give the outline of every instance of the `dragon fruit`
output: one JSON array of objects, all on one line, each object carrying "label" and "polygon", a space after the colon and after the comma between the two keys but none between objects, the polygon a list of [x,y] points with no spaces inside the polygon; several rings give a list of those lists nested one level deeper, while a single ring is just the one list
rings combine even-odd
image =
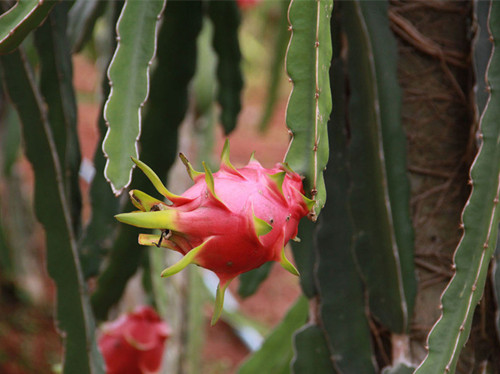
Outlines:
[{"label": "dragon fruit", "polygon": [[105,324],[102,328],[102,332],[98,341],[98,345],[105,361],[107,374],[152,374],[160,372],[163,355],[166,342],[171,333],[169,325],[160,318],[154,309],[149,306],[141,306],[136,308],[133,312],[121,315],[117,320]]},{"label": "dragon fruit", "polygon": [[194,184],[180,196],[169,192],[154,172],[141,161],[133,159],[134,163],[143,171],[157,189],[169,202],[165,203],[137,190],[130,191],[131,200],[140,211],[119,214],[115,217],[121,222],[143,228],[162,230],[160,235],[139,234],[140,245],[154,245],[168,248],[179,252],[184,256],[180,261],[164,270],[161,275],[165,277],[175,274],[192,263],[213,271],[219,278],[212,324],[216,322],[221,314],[225,291],[231,280],[240,274],[256,268],[269,261],[276,261],[293,274],[298,275],[298,271],[285,255],[284,248],[288,241],[296,238],[299,220],[310,212],[315,202],[304,195],[301,177],[284,164],[277,164],[273,169],[266,169],[252,156],[247,165],[237,169],[231,163],[229,157],[229,143],[226,139],[221,158],[220,170],[214,174],[204,162],[204,173],[196,171],[185,157],[179,154]]}]

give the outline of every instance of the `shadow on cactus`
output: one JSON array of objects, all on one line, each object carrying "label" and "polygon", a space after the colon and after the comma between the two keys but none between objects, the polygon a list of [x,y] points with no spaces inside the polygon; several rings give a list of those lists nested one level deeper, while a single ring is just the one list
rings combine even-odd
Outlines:
[{"label": "shadow on cactus", "polygon": [[229,144],[227,140],[222,151],[220,171],[214,173],[204,164],[205,173],[196,171],[181,153],[180,157],[195,184],[180,196],[169,192],[152,169],[138,160],[132,159],[151,181],[160,194],[168,199],[170,203],[165,203],[137,190],[130,191],[131,201],[141,211],[119,214],[115,217],[121,222],[138,227],[163,230],[160,235],[141,234],[138,241],[142,245],[154,245],[172,249],[184,255],[182,259],[162,272],[162,277],[173,275],[192,263],[213,271],[219,278],[212,325],[218,320],[222,311],[225,290],[232,279],[240,274],[256,268],[269,261],[276,261],[293,274],[298,275],[298,271],[285,256],[284,248],[289,239],[296,239],[299,220],[310,212],[315,202],[304,195],[301,177],[284,164],[278,164],[272,169],[265,169],[253,156],[245,167],[237,169],[231,164],[229,157]]}]

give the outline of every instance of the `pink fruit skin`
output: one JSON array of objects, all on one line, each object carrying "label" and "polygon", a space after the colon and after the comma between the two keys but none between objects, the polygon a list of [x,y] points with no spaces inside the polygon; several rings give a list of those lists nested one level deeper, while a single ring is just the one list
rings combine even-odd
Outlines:
[{"label": "pink fruit skin", "polygon": [[160,372],[161,364],[166,341],[170,334],[170,329],[166,322],[162,321],[156,312],[150,306],[141,306],[131,313],[120,316],[118,319],[105,325],[97,343],[105,361],[107,374],[151,374]]},{"label": "pink fruit skin", "polygon": [[[245,167],[235,170],[223,164],[220,171],[213,175],[216,195],[223,205],[211,195],[204,178],[199,175],[195,180],[195,185],[186,191],[182,196],[192,201],[181,205],[174,204],[170,209],[176,209],[179,213],[175,226],[179,228],[180,232],[173,231],[169,239],[174,242],[185,244],[179,246],[183,254],[211,238],[196,258],[195,263],[216,273],[222,284],[240,274],[258,267],[268,261],[280,261],[280,253],[288,241],[296,236],[299,220],[310,212],[302,197],[303,192],[302,181],[298,174],[289,172],[285,175],[282,186],[283,194],[269,176],[284,171],[279,165],[272,169],[263,168],[257,161],[253,160]],[[253,226],[253,214],[273,226],[270,232],[259,237]],[[189,244],[186,249],[184,238]]]}]

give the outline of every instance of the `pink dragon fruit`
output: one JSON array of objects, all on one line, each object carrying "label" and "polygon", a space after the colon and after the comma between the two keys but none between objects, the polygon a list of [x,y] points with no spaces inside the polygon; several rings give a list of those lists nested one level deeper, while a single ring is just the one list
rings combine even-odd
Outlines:
[{"label": "pink dragon fruit", "polygon": [[98,345],[105,361],[107,374],[152,374],[160,372],[163,355],[166,342],[170,335],[170,328],[166,322],[162,321],[154,309],[148,306],[140,306],[130,313],[122,315],[115,321],[105,324],[102,329],[102,333],[99,338]]},{"label": "pink dragon fruit", "polygon": [[298,275],[298,271],[285,256],[284,247],[290,239],[296,238],[299,220],[308,214],[315,202],[304,196],[301,177],[284,164],[278,164],[272,169],[266,169],[252,157],[246,166],[236,169],[229,160],[229,143],[227,139],[222,152],[220,170],[213,174],[204,163],[205,173],[196,171],[182,154],[180,156],[195,184],[180,196],[174,194],[167,190],[158,177],[147,165],[138,160],[132,159],[151,181],[157,190],[172,203],[165,203],[137,190],[130,191],[131,201],[141,211],[120,214],[115,217],[121,222],[144,228],[163,230],[161,235],[140,234],[139,244],[162,246],[179,252],[184,255],[182,259],[162,272],[163,277],[173,275],[192,263],[213,271],[219,279],[212,325],[216,322],[222,310],[224,294],[229,282],[240,274],[256,268],[269,261],[276,261],[293,274]]}]

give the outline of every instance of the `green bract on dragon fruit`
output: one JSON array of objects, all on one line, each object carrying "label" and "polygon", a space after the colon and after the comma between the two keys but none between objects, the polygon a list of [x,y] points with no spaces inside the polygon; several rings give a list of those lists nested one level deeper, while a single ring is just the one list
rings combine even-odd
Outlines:
[{"label": "green bract on dragon fruit", "polygon": [[229,143],[227,139],[222,152],[220,170],[214,174],[204,163],[204,173],[196,171],[182,154],[180,156],[195,184],[181,195],[176,195],[167,190],[158,177],[148,166],[138,160],[132,159],[151,181],[160,194],[169,199],[166,203],[137,190],[130,191],[131,200],[140,211],[120,214],[115,217],[121,222],[143,228],[163,230],[160,235],[144,234],[139,235],[139,244],[162,246],[179,252],[185,256],[177,263],[163,270],[162,277],[173,275],[192,263],[213,271],[219,278],[215,307],[212,324],[216,322],[222,310],[224,294],[229,282],[240,274],[256,268],[269,261],[276,261],[293,274],[298,275],[298,271],[285,256],[284,247],[290,239],[296,238],[299,220],[310,212],[315,202],[304,195],[301,177],[284,164],[279,164],[271,169],[264,168],[253,156],[247,165],[237,169],[231,163],[229,157]]}]

